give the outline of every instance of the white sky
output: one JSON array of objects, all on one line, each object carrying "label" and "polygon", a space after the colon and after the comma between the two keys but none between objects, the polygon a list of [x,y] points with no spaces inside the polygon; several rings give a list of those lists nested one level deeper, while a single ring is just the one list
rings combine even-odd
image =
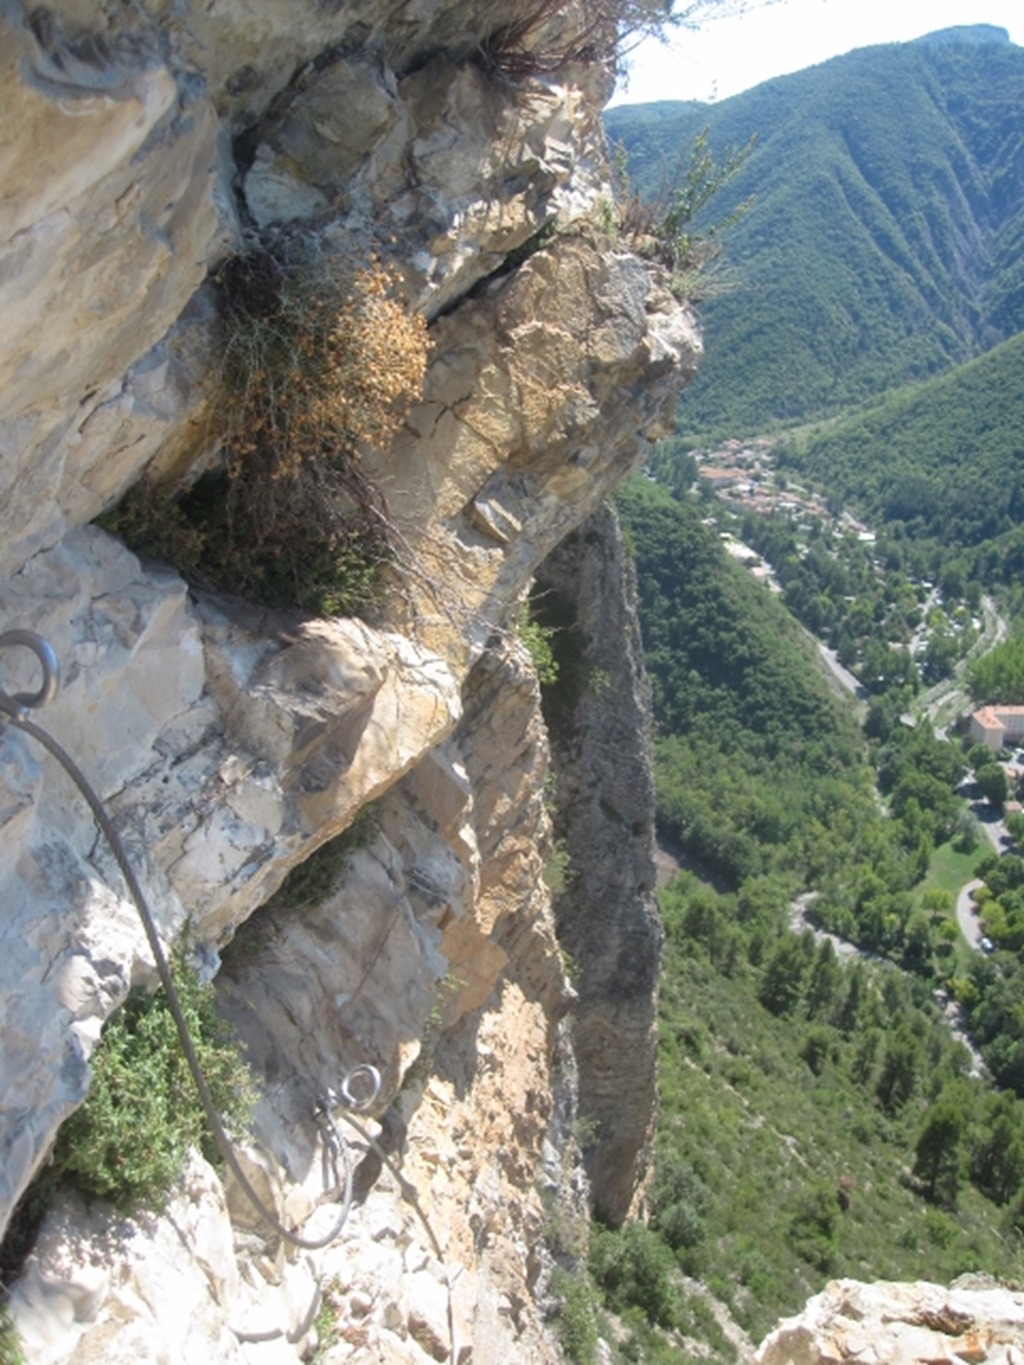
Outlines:
[{"label": "white sky", "polygon": [[1024,46],[1024,3],[1020,0],[770,0],[750,0],[750,11],[732,18],[705,17],[698,31],[680,30],[664,44],[651,40],[641,45],[630,59],[631,73],[627,88],[618,90],[611,104],[680,99],[710,100],[724,98],[776,76],[799,70],[856,48],[886,42],[907,41],[948,26],[987,23],[1007,29],[1012,42]]}]

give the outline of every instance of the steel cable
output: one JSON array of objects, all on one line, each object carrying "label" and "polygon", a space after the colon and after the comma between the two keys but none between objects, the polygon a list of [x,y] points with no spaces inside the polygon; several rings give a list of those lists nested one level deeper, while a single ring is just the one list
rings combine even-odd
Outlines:
[{"label": "steel cable", "polygon": [[[6,719],[41,744],[68,774],[86,801],[113,854],[140,917],[188,1065],[218,1149],[251,1205],[274,1232],[292,1245],[307,1250],[320,1250],[336,1240],[350,1213],[353,1193],[353,1171],[350,1147],[339,1130],[331,1111],[340,1101],[331,1089],[318,1096],[315,1111],[323,1137],[325,1151],[337,1187],[339,1154],[344,1168],[342,1209],[327,1235],[308,1239],[286,1227],[264,1203],[243,1170],[219,1114],[194,1045],[152,914],[120,837],[91,783],[59,742],[25,715],[26,708],[40,706],[55,697],[59,684],[58,662],[50,645],[34,631],[13,630],[0,635],[0,649],[8,645],[22,645],[34,651],[43,671],[43,683],[37,691],[9,696],[0,689],[0,732]],[[397,1181],[402,1195],[413,1208],[441,1265],[445,1264],[442,1248],[420,1203],[417,1192],[373,1136],[342,1106],[338,1113],[374,1151]],[[341,1097],[348,1109],[359,1111],[368,1107],[380,1092],[380,1076],[374,1066],[362,1063],[342,1076]],[[456,1348],[452,1279],[445,1273],[450,1359],[455,1362]],[[269,1341],[280,1333],[258,1337]]]},{"label": "steel cable", "polygon": [[[316,1113],[331,1157],[331,1166],[336,1184],[343,1183],[342,1210],[327,1235],[309,1239],[288,1228],[265,1205],[242,1168],[212,1096],[185,1018],[170,968],[144,893],[126,854],[122,840],[88,779],[59,742],[25,715],[25,707],[41,705],[56,694],[58,679],[55,656],[49,645],[36,632],[16,630],[0,635],[0,648],[6,645],[22,645],[34,651],[44,670],[43,686],[35,693],[10,696],[0,690],[0,711],[11,723],[41,744],[70,776],[86,802],[109,845],[141,919],[187,1063],[218,1150],[250,1203],[275,1233],[291,1244],[310,1251],[325,1248],[338,1237],[351,1208],[353,1175],[351,1153],[332,1118],[327,1100],[318,1100]],[[337,1160],[340,1152],[344,1173],[343,1182],[338,1181]]]}]

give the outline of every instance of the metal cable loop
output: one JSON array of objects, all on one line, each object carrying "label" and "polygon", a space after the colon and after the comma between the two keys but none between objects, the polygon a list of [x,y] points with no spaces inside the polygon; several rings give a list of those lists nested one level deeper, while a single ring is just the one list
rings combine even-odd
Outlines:
[{"label": "metal cable loop", "polygon": [[[314,1113],[319,1124],[335,1187],[344,1186],[340,1214],[327,1234],[317,1239],[305,1238],[284,1226],[264,1203],[242,1169],[215,1104],[199,1061],[151,912],[120,837],[88,779],[56,739],[25,716],[25,708],[39,708],[56,695],[59,684],[59,664],[53,649],[36,631],[12,630],[0,635],[0,649],[11,644],[25,646],[34,652],[43,669],[43,683],[36,693],[9,696],[0,689],[0,729],[5,717],[44,747],[67,772],[86,801],[113,854],[139,914],[190,1071],[218,1149],[252,1206],[275,1233],[291,1244],[306,1250],[320,1250],[334,1241],[349,1217],[353,1193],[353,1167],[351,1151],[332,1114],[335,1109],[384,1163],[398,1183],[401,1193],[417,1214],[437,1258],[444,1265],[444,1253],[414,1189],[376,1139],[340,1104],[356,1112],[370,1108],[380,1092],[382,1080],[377,1067],[361,1063],[342,1076],[341,1101],[331,1088],[318,1095]],[[452,1292],[453,1280],[446,1272],[447,1308],[451,1362],[456,1360],[456,1341]],[[343,1180],[338,1179],[338,1154],[343,1165]],[[270,1335],[260,1334],[258,1339],[273,1339]]]},{"label": "metal cable loop", "polygon": [[[165,953],[144,894],[129,861],[121,839],[92,786],[72,758],[52,736],[25,716],[24,707],[39,707],[56,694],[59,675],[56,657],[48,644],[34,632],[17,630],[0,635],[0,645],[25,645],[39,657],[45,673],[42,687],[35,693],[10,696],[0,690],[0,712],[49,751],[78,787],[109,845],[140,916],[187,1063],[218,1150],[251,1204],[275,1233],[299,1248],[318,1251],[336,1239],[349,1215],[352,1197],[352,1157],[328,1110],[318,1108],[317,1117],[326,1141],[330,1132],[334,1149],[331,1159],[335,1183],[344,1185],[341,1212],[327,1235],[309,1239],[284,1226],[260,1198],[242,1168],[213,1099],[189,1031]],[[338,1182],[337,1151],[341,1152],[345,1178]],[[353,1077],[364,1068],[356,1068]]]},{"label": "metal cable loop", "polygon": [[42,668],[43,678],[40,688],[34,693],[17,693],[9,698],[0,690],[0,699],[12,702],[19,708],[35,708],[43,706],[55,696],[59,687],[59,664],[55,653],[47,641],[36,632],[23,629],[12,629],[0,635],[0,649],[11,646],[22,646],[34,653]]}]

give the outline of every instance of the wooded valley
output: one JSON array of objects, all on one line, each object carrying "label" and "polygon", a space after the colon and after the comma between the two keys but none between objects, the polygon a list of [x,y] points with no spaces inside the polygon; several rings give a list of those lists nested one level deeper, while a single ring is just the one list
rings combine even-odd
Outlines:
[{"label": "wooded valley", "polygon": [[[959,680],[966,698],[1024,703],[1021,621],[1024,268],[1024,173],[1017,149],[1024,98],[1024,50],[975,30],[854,53],[714,105],[666,104],[613,109],[607,127],[626,149],[630,179],[649,200],[669,202],[673,177],[704,126],[719,155],[757,141],[700,219],[708,231],[753,201],[727,234],[728,275],[713,278],[703,304],[708,353],[699,378],[680,403],[677,430],[616,500],[636,566],[654,716],[659,838],[678,869],[659,897],[667,933],[661,1000],[660,1121],[650,1221],[596,1236],[590,1272],[603,1302],[628,1324],[622,1360],[700,1359],[699,1342],[727,1361],[740,1349],[716,1303],[754,1339],[833,1277],[948,1280],[968,1269],[1019,1282],[1024,1273],[1024,817],[1003,811],[1015,795],[1011,773],[959,726],[934,730],[923,689]],[[723,498],[701,473],[728,438],[757,436],[769,439],[772,468]],[[990,952],[966,942],[957,923],[956,895],[973,878],[983,879],[979,906]],[[839,689],[820,664],[819,641],[857,673],[863,700]],[[1011,636],[993,650],[981,613],[991,594]],[[726,552],[725,540],[746,545],[769,579]],[[792,492],[766,510],[757,479]],[[984,827],[1005,815],[1004,843],[994,849]]]}]

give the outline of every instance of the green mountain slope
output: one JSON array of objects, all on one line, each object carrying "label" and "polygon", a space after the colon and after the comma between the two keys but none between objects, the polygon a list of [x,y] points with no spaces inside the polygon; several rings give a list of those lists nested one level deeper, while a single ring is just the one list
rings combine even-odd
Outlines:
[{"label": "green mountain slope", "polygon": [[686,431],[751,430],[834,411],[949,369],[1024,329],[1024,161],[1019,132],[1024,111],[1024,50],[1009,43],[1003,30],[980,27],[946,32],[923,41],[864,49],[773,81],[713,106],[688,103],[619,107],[606,115],[609,135],[628,149],[630,174],[645,195],[661,195],[696,132],[706,123],[718,152],[757,136],[757,146],[738,175],[711,206],[711,217],[719,220],[751,194],[755,206],[729,233],[728,252],[740,287],[704,305],[707,360],[680,407]]},{"label": "green mountain slope", "polygon": [[950,373],[899,393],[873,409],[840,422],[782,455],[826,487],[835,502],[860,509],[873,523],[899,523],[906,538],[938,541],[948,550],[961,549],[973,575],[989,583],[1018,576],[1024,564],[1024,423],[1024,333]]},{"label": "green mountain slope", "polygon": [[[700,871],[678,875],[658,897],[666,930],[659,1012],[659,1119],[648,1223],[594,1231],[589,1269],[605,1304],[620,1316],[614,1361],[671,1362],[738,1358],[708,1306],[710,1293],[755,1340],[834,1277],[948,1280],[967,1270],[1014,1277],[1022,1269],[1015,1229],[1024,1217],[1024,1146],[1017,1140],[1024,1104],[967,1076],[968,1056],[941,1023],[931,989],[954,968],[954,945],[916,905],[917,883],[933,852],[925,811],[937,794],[956,805],[957,754],[923,728],[898,727],[869,757],[847,702],[832,695],[806,640],[776,597],[727,555],[705,506],[637,477],[618,491],[617,502],[635,559],[646,662],[652,680],[659,829]],[[790,932],[794,894],[811,887],[821,922],[873,949],[873,961],[842,962],[830,941]],[[889,772],[887,814],[878,807],[872,767]],[[991,1179],[994,1149],[1013,1157],[1001,1186]],[[1007,1012],[1016,995],[986,993],[986,1008]]]},{"label": "green mountain slope", "polygon": [[865,829],[872,823],[872,804],[860,733],[847,707],[830,692],[808,642],[780,602],[725,553],[717,535],[701,523],[699,510],[691,503],[678,503],[654,484],[638,478],[621,489],[616,499],[635,552],[646,666],[652,682],[660,831],[734,887],[752,876],[781,872],[796,889],[804,884],[809,862],[821,862],[808,829],[823,809],[843,812],[849,826]]}]

